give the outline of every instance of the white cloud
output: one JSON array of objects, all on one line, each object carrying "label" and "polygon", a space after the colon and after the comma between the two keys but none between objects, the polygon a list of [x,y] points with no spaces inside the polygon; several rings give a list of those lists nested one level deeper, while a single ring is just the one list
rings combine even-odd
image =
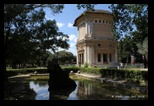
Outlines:
[{"label": "white cloud", "polygon": [[72,23],[68,23],[68,27],[73,28],[74,28]]},{"label": "white cloud", "polygon": [[73,34],[69,35],[69,40],[72,41],[76,42],[77,41],[77,37]]},{"label": "white cloud", "polygon": [[65,25],[62,23],[57,22],[57,26],[60,28]]},{"label": "white cloud", "polygon": [[45,16],[46,20],[53,20],[53,18],[49,17],[46,15]]},{"label": "white cloud", "polygon": [[75,43],[70,43],[70,47],[75,47]]}]

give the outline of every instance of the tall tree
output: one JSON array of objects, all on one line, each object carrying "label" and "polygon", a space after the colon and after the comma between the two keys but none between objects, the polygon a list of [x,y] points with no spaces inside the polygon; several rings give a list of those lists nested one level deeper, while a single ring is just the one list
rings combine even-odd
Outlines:
[{"label": "tall tree", "polygon": [[[68,35],[64,34],[61,31],[60,33],[57,26],[55,20],[45,20],[45,15],[44,8],[50,8],[51,12],[51,14],[55,14],[62,13],[62,9],[64,8],[64,4],[4,4],[4,48],[5,46],[4,52],[5,56],[4,75],[4,81],[8,81],[6,71],[6,61],[10,61],[11,60],[15,65],[17,61],[18,62],[20,63],[29,61],[30,57],[31,57],[35,56],[38,52],[42,51],[46,51],[46,49],[51,49],[54,51],[59,47],[68,49],[69,46],[67,42],[68,40]],[[79,7],[86,8],[90,8],[94,5],[86,4],[85,5],[87,6],[83,7],[84,4],[80,4]]]},{"label": "tall tree", "polygon": [[146,69],[147,65],[148,60],[147,62],[148,58],[148,38],[145,38],[143,42],[137,44],[138,50],[139,53],[143,55],[143,57],[142,57],[144,61],[142,62],[144,62],[144,66]]},{"label": "tall tree", "polygon": [[136,45],[132,45],[133,51],[134,49],[137,54],[138,49],[136,49],[138,43],[143,43],[143,42],[147,37],[148,39],[148,4],[112,4],[110,7],[113,13],[115,23],[114,24],[113,32],[117,39],[125,39],[125,36],[123,36],[124,34],[129,35],[130,35],[133,40],[133,41],[135,44]]}]

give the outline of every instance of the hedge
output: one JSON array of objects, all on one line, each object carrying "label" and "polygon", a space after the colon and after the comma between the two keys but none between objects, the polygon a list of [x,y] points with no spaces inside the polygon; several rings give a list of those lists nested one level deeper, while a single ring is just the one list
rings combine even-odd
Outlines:
[{"label": "hedge", "polygon": [[[80,67],[72,66],[70,67],[62,67],[63,70],[68,72],[68,74],[71,70],[72,71],[76,73],[78,71],[80,71],[80,73],[85,73],[89,74],[98,75],[105,78],[110,78],[120,80],[136,81],[143,81],[148,82],[148,71],[133,70],[117,69],[109,69],[93,68],[88,68]],[[12,70],[7,70],[8,77],[16,75],[20,73],[20,74],[24,74],[33,73],[36,71],[41,74],[42,73],[48,73],[48,70],[46,69],[42,69],[32,68],[34,69],[30,68],[31,69],[26,68],[28,69],[22,69],[16,70],[18,69]]]}]

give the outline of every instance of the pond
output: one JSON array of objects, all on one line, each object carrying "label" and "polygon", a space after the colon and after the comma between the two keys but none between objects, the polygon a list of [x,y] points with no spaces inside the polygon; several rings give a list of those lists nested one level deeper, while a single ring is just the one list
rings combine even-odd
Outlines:
[{"label": "pond", "polygon": [[75,75],[70,75],[70,79],[71,77],[75,82],[77,84],[76,88],[72,91],[68,89],[67,90],[65,89],[60,90],[48,91],[49,86],[48,83],[48,76],[35,76],[18,81],[12,80],[11,93],[8,94],[4,96],[4,100],[147,100],[148,98],[148,94],[146,93],[142,93],[138,91],[133,90],[120,87],[112,84],[102,83],[100,81],[83,77]]}]

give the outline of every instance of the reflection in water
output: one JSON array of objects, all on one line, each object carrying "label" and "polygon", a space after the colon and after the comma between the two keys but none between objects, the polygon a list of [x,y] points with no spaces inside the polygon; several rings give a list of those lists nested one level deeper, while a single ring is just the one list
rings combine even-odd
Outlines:
[{"label": "reflection in water", "polygon": [[79,100],[77,95],[78,91],[78,81],[75,81],[76,85],[77,85],[75,90],[71,93],[70,93],[68,98],[66,99],[69,100]]},{"label": "reflection in water", "polygon": [[30,81],[29,86],[30,84],[30,88],[34,90],[36,93],[37,94],[35,98],[37,100],[48,100],[49,96],[49,92],[47,92],[48,88],[48,84],[47,81],[43,81],[43,82],[47,83],[46,84],[42,86],[41,83],[42,81],[36,82],[37,81],[33,82],[35,81]]},{"label": "reflection in water", "polygon": [[[5,97],[8,98],[4,100],[15,100],[16,98],[19,100],[23,100],[27,99],[32,100],[144,100],[148,99],[148,94],[142,93],[141,93],[138,91],[136,91],[129,89],[120,88],[120,87],[109,84],[105,84],[98,81],[92,80],[82,79],[84,80],[75,79],[75,83],[77,84],[76,88],[72,90],[65,89],[61,90],[53,90],[49,92],[48,90],[49,86],[48,85],[48,81],[36,81],[38,80],[32,81],[28,81],[28,83],[21,84],[27,89],[23,89],[25,90],[19,92],[15,92],[15,94],[12,93],[9,97]],[[12,96],[12,95],[16,95],[17,96]],[[20,93],[23,92],[25,93]]]},{"label": "reflection in water", "polygon": [[[72,93],[75,90],[76,87],[67,87],[67,88],[66,87],[63,87],[63,88],[59,87],[55,89],[55,88],[54,89],[51,86],[49,86],[48,92],[49,91],[49,100],[67,100],[68,97],[68,98],[70,93]],[[50,85],[50,84],[49,84]]]},{"label": "reflection in water", "polygon": [[28,86],[30,85],[26,83],[16,82],[10,82],[9,87],[4,89],[8,89],[7,90],[4,94],[4,100],[35,100],[36,94],[36,92]]}]

